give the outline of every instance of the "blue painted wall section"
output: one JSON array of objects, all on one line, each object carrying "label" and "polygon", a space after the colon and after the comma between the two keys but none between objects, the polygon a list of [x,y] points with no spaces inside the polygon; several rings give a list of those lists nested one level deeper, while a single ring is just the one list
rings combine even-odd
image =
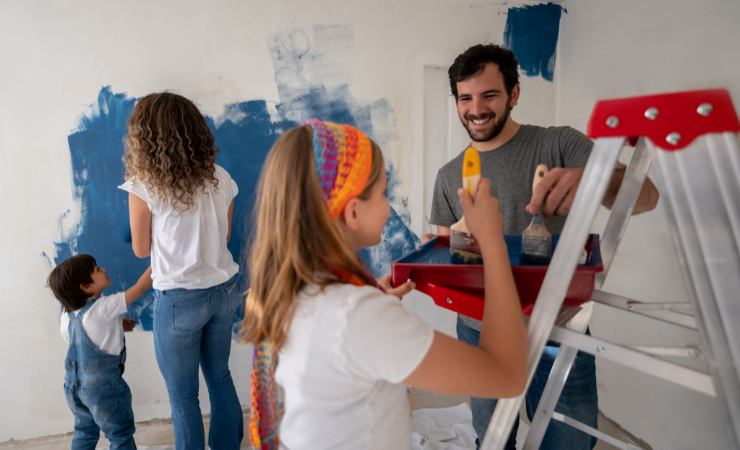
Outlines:
[{"label": "blue painted wall section", "polygon": [[[342,69],[342,61],[328,57],[336,46],[341,44],[340,54],[346,53],[347,42],[352,40],[351,28],[317,25],[310,32],[300,29],[292,30],[272,37],[270,44],[281,101],[273,106],[276,114],[271,115],[268,102],[261,100],[239,102],[227,106],[221,118],[205,117],[214,134],[219,150],[218,163],[226,168],[238,184],[240,191],[235,201],[234,221],[229,249],[240,264],[244,289],[248,284],[246,266],[255,191],[262,164],[272,144],[282,132],[310,117],[355,125],[383,144],[382,137],[389,135],[385,129],[374,130],[374,118],[384,126],[393,123],[391,106],[383,98],[363,106],[355,101],[349,90],[346,69]],[[79,127],[68,138],[72,167],[74,196],[81,206],[81,220],[56,246],[55,264],[76,253],[91,253],[108,271],[113,283],[108,293],[128,288],[147,266],[148,262],[135,257],[127,240],[128,228],[127,194],[116,187],[123,182],[123,139],[126,133],[126,124],[136,100],[107,86],[102,88],[91,113],[81,119]],[[388,273],[390,262],[413,250],[419,241],[394,209],[383,232],[383,242],[378,246],[362,251],[360,256],[373,274],[379,276]],[[148,295],[130,306],[128,315],[142,328],[150,331],[152,327],[152,296]],[[389,181],[388,196],[393,204],[406,205],[394,192],[398,182],[393,166],[386,164]],[[303,75],[308,72],[325,74],[328,85],[310,81]],[[243,314],[241,310],[234,325],[236,332]],[[338,43],[337,38],[346,40]],[[312,42],[321,44],[318,48]]]},{"label": "blue painted wall section", "polygon": [[521,70],[528,76],[541,76],[547,80],[553,81],[560,19],[563,7],[552,3],[538,5],[509,8],[504,34],[504,45],[516,54]]}]

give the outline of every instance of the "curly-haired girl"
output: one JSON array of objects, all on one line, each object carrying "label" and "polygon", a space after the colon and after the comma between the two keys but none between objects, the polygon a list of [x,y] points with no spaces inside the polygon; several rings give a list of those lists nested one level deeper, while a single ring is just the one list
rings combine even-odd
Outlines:
[{"label": "curly-haired girl", "polygon": [[129,120],[124,160],[126,182],[119,187],[128,192],[132,245],[134,253],[141,258],[151,256],[153,286],[155,290],[153,330],[157,362],[167,385],[177,449],[203,449],[205,438],[198,398],[199,390],[198,366],[202,368],[211,401],[211,419],[209,442],[211,448],[238,449],[243,435],[241,409],[228,365],[234,314],[242,299],[236,288],[238,267],[228,249],[234,198],[239,190],[227,171],[215,163],[217,151],[213,136],[200,112],[190,100],[172,93],[157,93],[145,96],[138,101]]}]

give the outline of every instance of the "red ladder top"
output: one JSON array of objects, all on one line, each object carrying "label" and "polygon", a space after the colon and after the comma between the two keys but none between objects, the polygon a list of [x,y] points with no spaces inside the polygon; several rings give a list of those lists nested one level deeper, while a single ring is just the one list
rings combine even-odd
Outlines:
[{"label": "red ladder top", "polygon": [[605,137],[627,137],[633,141],[642,136],[648,137],[657,146],[665,150],[673,151],[683,149],[699,136],[709,133],[732,132],[740,132],[740,125],[728,91],[724,89],[711,89],[626,98],[601,100],[596,103],[589,121],[587,135],[593,139]]}]

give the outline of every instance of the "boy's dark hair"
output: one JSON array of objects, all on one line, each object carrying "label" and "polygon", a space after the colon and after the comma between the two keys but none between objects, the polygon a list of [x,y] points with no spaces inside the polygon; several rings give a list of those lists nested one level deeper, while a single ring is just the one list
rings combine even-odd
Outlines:
[{"label": "boy's dark hair", "polygon": [[95,258],[86,254],[80,254],[71,257],[63,261],[52,270],[47,279],[48,286],[67,312],[75,311],[81,309],[87,302],[90,295],[84,292],[81,288],[81,284],[93,283],[92,274],[97,266]]},{"label": "boy's dark hair", "polygon": [[448,70],[448,74],[452,93],[457,100],[458,94],[456,84],[469,78],[481,72],[484,68],[485,64],[492,63],[497,65],[503,76],[506,90],[508,95],[511,96],[513,88],[519,83],[518,64],[516,57],[511,51],[498,45],[490,44],[478,44],[469,48],[455,59],[453,63]]}]

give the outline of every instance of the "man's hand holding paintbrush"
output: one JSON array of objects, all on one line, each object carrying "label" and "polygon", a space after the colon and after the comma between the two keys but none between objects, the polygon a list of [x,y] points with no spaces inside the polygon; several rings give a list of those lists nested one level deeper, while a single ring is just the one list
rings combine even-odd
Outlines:
[{"label": "man's hand holding paintbrush", "polygon": [[[584,172],[585,167],[567,168],[561,168],[557,167],[550,170],[533,191],[530,201],[525,208],[530,214],[542,213],[544,217],[559,216],[565,216],[570,212],[579,184]],[[660,195],[650,179],[646,179],[632,213],[637,214],[653,210],[656,206]],[[617,163],[602,203],[605,207],[611,209],[622,181],[625,175],[626,167],[622,163]]]},{"label": "man's hand holding paintbrush", "polygon": [[557,167],[551,169],[540,179],[538,183],[533,189],[530,201],[525,208],[530,214],[542,213],[544,217],[559,216],[566,216],[569,212],[572,206],[578,186],[584,171],[584,167],[574,168],[563,168]]}]

